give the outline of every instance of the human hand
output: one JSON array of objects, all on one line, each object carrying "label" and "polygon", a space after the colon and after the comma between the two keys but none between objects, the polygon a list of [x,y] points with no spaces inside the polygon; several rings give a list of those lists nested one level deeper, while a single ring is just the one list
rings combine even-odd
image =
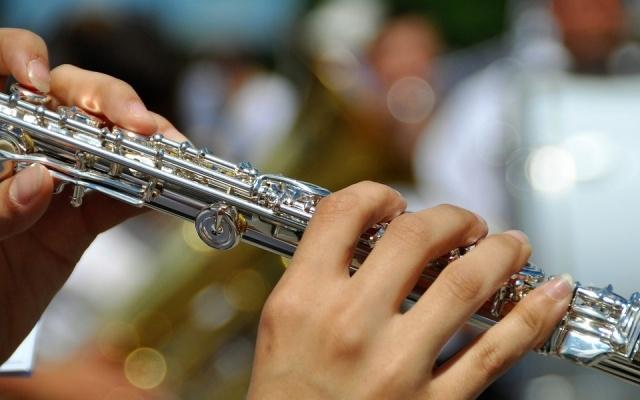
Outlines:
[{"label": "human hand", "polygon": [[[447,341],[511,274],[519,270],[527,262],[531,248],[525,235],[516,231],[486,237],[487,225],[473,213],[451,206],[441,206],[419,212],[403,214],[406,203],[398,193],[382,185],[364,182],[335,193],[320,202],[289,267],[265,304],[260,324],[249,399],[303,398],[308,399],[392,399],[425,398],[465,399],[474,397],[530,349],[542,344],[566,311],[573,290],[568,278],[558,278],[533,291],[500,322],[461,350],[442,366],[435,366],[436,358]],[[473,243],[482,238],[481,242],[463,257],[450,264],[409,312],[401,313],[400,306],[417,281],[427,262],[455,248]],[[388,228],[360,269],[351,277],[348,272],[354,246],[363,231],[376,223],[391,220]]]},{"label": "human hand", "polygon": [[[31,329],[51,299],[64,283],[84,251],[99,233],[136,214],[139,210],[94,193],[87,194],[82,208],[70,208],[68,192],[52,198],[54,183],[48,171],[43,166],[33,165],[14,175],[10,168],[1,172],[0,193],[0,311],[0,362],[7,358]],[[166,119],[147,110],[140,98],[128,84],[103,74],[88,71],[68,65],[59,66],[49,73],[47,50],[42,39],[30,32],[16,29],[0,29],[0,74],[11,74],[21,83],[51,94],[62,104],[77,105],[87,111],[104,118],[124,128],[146,135],[160,132],[177,140],[185,140]]]}]

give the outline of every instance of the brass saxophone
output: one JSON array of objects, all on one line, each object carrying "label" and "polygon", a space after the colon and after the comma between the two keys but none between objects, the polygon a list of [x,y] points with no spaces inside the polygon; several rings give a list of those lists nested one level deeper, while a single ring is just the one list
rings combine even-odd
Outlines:
[{"label": "brass saxophone", "polygon": [[[57,182],[55,192],[59,194],[66,185],[73,185],[71,206],[80,207],[86,192],[96,191],[136,207],[149,207],[193,222],[198,235],[208,245],[217,249],[229,249],[242,241],[286,257],[292,256],[319,200],[331,192],[318,186],[279,175],[261,173],[248,162],[232,163],[193,146],[188,141],[179,143],[157,134],[149,138],[116,126],[109,128],[104,122],[76,107],[58,107],[55,111],[47,108],[49,97],[15,84],[9,94],[0,93],[0,162],[11,161],[17,171],[33,163],[45,165]],[[576,284],[572,300],[565,316],[539,351],[599,370],[640,385],[640,294],[633,294],[628,300],[614,293],[611,287],[586,287]],[[497,292],[470,320],[471,324],[486,329],[499,321],[512,306],[549,278],[537,267],[527,264],[507,281]],[[473,249],[472,243],[469,247],[455,249],[427,265],[418,283],[406,300],[407,306],[414,304],[446,265]],[[353,274],[385,232],[386,225],[382,223],[371,228],[360,237],[350,269]]]}]

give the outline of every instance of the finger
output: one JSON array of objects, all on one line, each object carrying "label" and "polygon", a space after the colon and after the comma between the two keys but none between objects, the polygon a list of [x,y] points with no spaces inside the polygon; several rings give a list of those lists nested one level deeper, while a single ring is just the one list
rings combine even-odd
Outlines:
[{"label": "finger", "polygon": [[24,169],[15,175],[5,180],[0,183],[0,240],[24,231],[35,223],[45,212],[49,204],[53,188],[53,181],[46,168],[40,165],[34,165]]},{"label": "finger", "polygon": [[170,139],[178,142],[182,142],[188,139],[178,131],[171,122],[170,122],[164,117],[152,111],[151,113],[158,127],[158,131],[162,133],[166,137]]},{"label": "finger", "polygon": [[86,70],[70,65],[62,65],[51,71],[51,92],[62,104],[76,105],[88,112],[103,116],[115,124],[138,133],[149,135],[157,132],[158,127],[152,113],[148,111],[140,98],[132,87],[123,81],[101,73]]},{"label": "finger", "polygon": [[[445,268],[431,286],[418,301],[415,306],[404,315],[407,323],[414,335],[412,339],[426,352],[425,357],[433,360],[453,333],[485,302],[510,275],[521,269],[531,253],[531,248],[525,235],[517,231],[511,231],[504,234],[490,236],[483,240],[470,252]],[[424,337],[429,337],[429,342],[425,344]]]},{"label": "finger", "polygon": [[[433,382],[436,388],[447,388],[447,393],[453,398],[471,398],[477,396],[488,384],[496,379],[529,350],[540,347],[566,312],[573,292],[573,284],[570,275],[561,275],[528,294],[503,320],[483,334],[440,367]],[[456,384],[465,381],[464,385]],[[456,393],[450,393],[451,388]]]},{"label": "finger", "polygon": [[380,221],[389,220],[403,212],[406,206],[406,202],[398,192],[384,185],[371,182],[360,182],[330,195],[320,201],[298,247],[288,271],[298,271],[307,275],[312,278],[325,273],[337,273],[344,276],[353,256],[353,249],[363,232]]},{"label": "finger", "polygon": [[0,161],[0,181],[2,181],[6,179],[14,174],[14,165],[13,161],[6,160],[8,161]]},{"label": "finger", "polygon": [[4,28],[0,28],[0,75],[11,75],[19,82],[35,88],[40,91],[45,93],[49,92],[50,86],[49,63],[47,50],[45,42],[38,36],[31,32],[22,29]]},{"label": "finger", "polygon": [[[65,188],[63,192],[53,197],[45,213],[29,231],[30,239],[36,238],[35,243],[45,244],[49,252],[38,252],[28,251],[20,256],[29,264],[38,265],[42,264],[42,259],[48,257],[53,251],[57,256],[57,261],[63,261],[59,266],[56,276],[65,279],[86,249],[98,234],[133,216],[141,213],[149,208],[139,208],[115,201],[99,192],[92,192],[85,195],[82,206],[77,208],[68,206],[74,187],[70,185]],[[64,229],[64,234],[60,234],[60,229]]]},{"label": "finger", "polygon": [[91,236],[95,236],[117,225],[130,218],[151,210],[147,207],[138,207],[114,201],[114,199],[100,193],[90,193],[83,204],[82,209],[82,218],[87,229]]},{"label": "finger", "polygon": [[392,221],[366,261],[354,277],[354,281],[362,292],[375,294],[368,297],[379,303],[383,307],[389,307],[390,312],[396,312],[406,296],[415,285],[420,275],[429,261],[455,248],[466,246],[476,242],[487,234],[487,225],[482,219],[472,212],[451,205],[442,205],[422,212],[403,214]]}]

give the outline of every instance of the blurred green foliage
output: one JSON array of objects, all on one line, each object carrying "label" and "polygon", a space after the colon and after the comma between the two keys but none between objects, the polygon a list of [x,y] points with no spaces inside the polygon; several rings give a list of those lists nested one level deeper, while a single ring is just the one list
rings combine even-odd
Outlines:
[{"label": "blurred green foliage", "polygon": [[[444,36],[447,45],[451,48],[457,48],[466,47],[499,36],[507,27],[507,0],[383,0],[388,6],[392,15],[409,14],[419,14],[429,17],[437,24]],[[309,10],[327,0],[306,0]]]},{"label": "blurred green foliage", "polygon": [[393,14],[399,14],[418,13],[431,18],[440,28],[449,47],[456,48],[469,46],[500,35],[506,28],[506,19],[507,0],[502,0],[388,0],[389,8]]}]

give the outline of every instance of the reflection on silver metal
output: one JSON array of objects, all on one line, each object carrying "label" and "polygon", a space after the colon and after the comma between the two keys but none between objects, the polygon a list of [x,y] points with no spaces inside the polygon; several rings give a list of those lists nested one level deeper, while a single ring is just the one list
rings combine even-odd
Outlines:
[{"label": "reflection on silver metal", "polygon": [[528,264],[519,272],[511,276],[509,282],[498,290],[491,304],[491,316],[498,318],[505,314],[505,306],[509,304],[514,304],[523,299],[527,293],[545,281],[545,275],[540,269],[532,265]]},{"label": "reflection on silver metal", "polygon": [[[240,240],[285,256],[292,255],[319,201],[330,193],[326,189],[279,175],[262,175],[249,163],[236,164],[216,157],[204,149],[197,149],[188,142],[179,143],[157,134],[149,138],[118,127],[109,128],[99,119],[75,107],[65,107],[52,111],[45,108],[48,97],[15,84],[10,95],[0,93],[0,162],[10,161],[17,171],[37,162],[44,165],[55,179],[57,193],[67,184],[74,186],[71,204],[80,207],[87,191],[96,191],[137,207],[145,206],[193,221],[199,235],[209,246],[219,249],[233,248]],[[576,284],[574,297],[565,317],[539,352],[598,369],[635,383],[640,383],[640,295],[633,295],[629,301],[617,295],[609,288],[587,288]],[[548,279],[540,269],[527,264],[519,273],[513,275],[469,321],[473,325],[486,328],[496,323],[532,290]],[[446,266],[474,249],[474,245],[453,250],[428,264],[417,285],[407,299],[408,304],[415,303]],[[355,274],[361,264],[384,233],[387,224],[381,223],[365,232],[356,246],[350,271]]]},{"label": "reflection on silver metal", "polygon": [[202,210],[196,217],[195,223],[197,232],[200,238],[209,246],[220,250],[226,250],[235,247],[239,242],[244,229],[244,225],[241,221],[241,216],[239,216],[236,209],[221,203],[216,203]]},{"label": "reflection on silver metal", "polygon": [[388,223],[380,223],[379,225],[374,228],[372,233],[368,235],[368,240],[367,238],[368,245],[372,248],[374,247],[377,242],[381,239],[385,232],[388,225]]},{"label": "reflection on silver metal", "polygon": [[60,106],[57,111],[60,115],[60,120],[66,123],[71,120],[96,128],[105,126],[105,122],[101,119],[97,117],[91,115],[85,112],[81,109],[75,106],[69,107],[64,106]]},{"label": "reflection on silver metal", "polygon": [[11,94],[13,95],[14,101],[19,100],[25,101],[37,105],[41,105],[49,103],[51,99],[49,95],[38,92],[38,91],[16,83],[14,83],[10,89]]},{"label": "reflection on silver metal", "polygon": [[578,285],[568,312],[559,326],[540,351],[569,359],[578,363],[608,372],[636,383],[640,383],[640,363],[638,351],[640,332],[640,303],[638,293],[634,293],[629,301],[613,292],[611,285],[605,288],[583,287]]}]

